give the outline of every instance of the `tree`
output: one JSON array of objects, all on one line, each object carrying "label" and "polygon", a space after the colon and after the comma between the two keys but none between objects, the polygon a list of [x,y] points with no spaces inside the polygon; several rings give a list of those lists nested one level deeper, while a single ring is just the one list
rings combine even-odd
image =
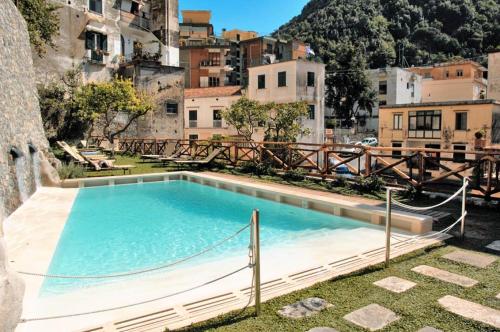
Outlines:
[{"label": "tree", "polygon": [[228,108],[222,112],[222,116],[227,123],[235,128],[238,134],[243,137],[248,141],[253,141],[253,135],[256,128],[261,127],[269,120],[269,113],[268,109],[256,101],[250,100],[246,97],[242,97]]},{"label": "tree", "polygon": [[80,88],[76,96],[76,102],[79,108],[79,112],[80,118],[88,121],[91,125],[90,133],[94,130],[101,132],[111,145],[112,155],[114,154],[114,142],[115,138],[124,132],[138,119],[154,109],[152,98],[146,94],[135,89],[131,81],[116,78],[109,82],[91,83]]},{"label": "tree", "polygon": [[269,120],[267,123],[267,127],[265,135],[266,136],[266,140],[276,142],[288,142],[295,141],[297,137],[302,134],[304,135],[309,134],[309,129],[303,129],[301,120],[308,115],[308,103],[301,101],[303,102],[297,102],[278,104],[272,103],[264,105],[264,108],[269,109]]},{"label": "tree", "polygon": [[46,53],[46,46],[53,47],[55,46],[54,39],[59,30],[59,25],[60,23],[58,14],[56,12],[60,7],[59,5],[50,3],[46,0],[13,0],[21,14],[22,14],[27,24],[31,44],[40,57]]},{"label": "tree", "polygon": [[87,121],[83,120],[79,117],[77,105],[75,103],[75,96],[77,91],[82,84],[81,79],[81,68],[77,67],[68,71],[57,80],[44,84],[37,85],[41,115],[47,139],[52,143],[58,140],[72,140],[85,138],[84,137],[89,125]]},{"label": "tree", "polygon": [[330,62],[329,67],[332,71],[327,75],[326,84],[326,104],[334,109],[336,117],[348,121],[360,110],[355,106],[366,107],[369,112],[373,106],[367,107],[376,101],[376,94],[373,90],[367,72],[367,67],[366,60],[360,47],[347,40],[344,40],[336,44],[332,51],[337,55],[335,59]]}]

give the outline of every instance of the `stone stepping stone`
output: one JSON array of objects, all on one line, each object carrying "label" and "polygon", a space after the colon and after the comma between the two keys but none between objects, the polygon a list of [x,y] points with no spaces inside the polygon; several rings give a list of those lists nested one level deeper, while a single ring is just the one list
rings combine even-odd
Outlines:
[{"label": "stone stepping stone", "polygon": [[453,296],[448,295],[443,297],[438,300],[439,304],[447,310],[453,313],[472,320],[478,321],[483,323],[494,327],[500,330],[500,310],[493,309],[476,303],[461,299]]},{"label": "stone stepping stone", "polygon": [[458,285],[464,287],[472,287],[478,283],[478,281],[467,277],[436,268],[430,266],[423,265],[413,268],[412,271],[413,271],[426,276],[441,280],[442,281]]},{"label": "stone stepping stone", "polygon": [[442,332],[444,331],[435,328],[433,327],[427,326],[425,327],[420,329],[416,332]]},{"label": "stone stepping stone", "polygon": [[486,248],[497,252],[500,252],[500,240],[497,240],[493,242],[486,246]]},{"label": "stone stepping stone", "polygon": [[381,280],[374,282],[373,284],[380,287],[395,293],[401,293],[406,291],[412,288],[417,285],[416,283],[400,278],[391,276]]},{"label": "stone stepping stone", "polygon": [[320,298],[312,297],[314,298],[308,298],[286,306],[279,310],[278,314],[286,318],[291,318],[295,319],[307,317],[314,315],[328,308],[333,307],[334,306]]},{"label": "stone stepping stone", "polygon": [[461,250],[457,250],[453,252],[445,255],[442,257],[459,263],[463,263],[474,266],[480,268],[485,268],[495,262],[498,258],[488,255],[471,252],[463,251]]},{"label": "stone stepping stone", "polygon": [[339,331],[333,328],[327,327],[316,327],[307,331],[308,332],[337,332]]},{"label": "stone stepping stone", "polygon": [[389,324],[401,318],[394,313],[394,312],[388,309],[377,304],[371,304],[346,315],[343,318],[350,322],[354,324],[362,327],[371,331],[375,331],[383,328]]}]

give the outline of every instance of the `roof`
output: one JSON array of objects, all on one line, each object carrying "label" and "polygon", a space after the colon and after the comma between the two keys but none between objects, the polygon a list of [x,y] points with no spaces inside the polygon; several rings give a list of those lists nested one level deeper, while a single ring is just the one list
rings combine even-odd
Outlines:
[{"label": "roof", "polygon": [[467,105],[480,105],[491,104],[500,105],[500,102],[493,99],[486,99],[484,100],[471,100],[457,101],[435,102],[420,103],[402,104],[384,105],[379,107],[381,109],[407,108],[427,107],[438,106],[444,106]]},{"label": "roof", "polygon": [[186,89],[184,94],[185,98],[202,98],[217,97],[240,96],[242,95],[242,86],[225,86],[223,87],[199,88],[190,89]]},{"label": "roof", "polygon": [[441,67],[445,67],[461,65],[465,65],[469,64],[484,71],[487,71],[487,68],[486,68],[477,62],[471,60],[465,59],[461,59],[463,60],[458,60],[445,62],[437,63],[431,65],[417,66],[411,67],[407,69],[428,69]]}]

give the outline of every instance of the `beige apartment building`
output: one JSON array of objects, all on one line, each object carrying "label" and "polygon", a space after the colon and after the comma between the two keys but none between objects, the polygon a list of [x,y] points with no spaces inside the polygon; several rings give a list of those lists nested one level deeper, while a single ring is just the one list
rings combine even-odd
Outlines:
[{"label": "beige apartment building", "polygon": [[485,75],[487,69],[476,62],[468,60],[436,64],[432,66],[417,67],[406,69],[423,77],[422,84],[422,103],[455,101],[476,100],[485,99],[488,85]]},{"label": "beige apartment building", "polygon": [[222,118],[222,111],[228,108],[242,96],[242,88],[239,86],[227,86],[224,87],[186,89],[184,103],[184,121],[185,125],[184,134],[184,139],[199,139],[204,140],[211,139],[218,136],[226,137],[237,136],[237,131],[228,125]]},{"label": "beige apartment building", "polygon": [[306,101],[309,106],[309,113],[307,118],[303,119],[302,126],[310,130],[310,135],[297,137],[297,141],[307,143],[324,143],[324,137],[325,92],[325,65],[320,63],[304,60],[293,60],[252,67],[248,68],[249,77],[248,92],[248,98],[263,103],[271,102],[280,103],[284,103],[302,101]]},{"label": "beige apartment building", "polygon": [[223,29],[222,36],[223,39],[231,41],[236,41],[238,42],[256,38],[258,37],[258,33],[254,31],[247,31],[236,29],[231,30],[227,30]]},{"label": "beige apartment building", "polygon": [[[379,144],[383,147],[393,147],[397,148],[406,147],[411,148],[415,147],[451,150],[474,150],[475,144],[475,133],[481,130],[485,132],[486,145],[494,144],[500,128],[500,103],[494,100],[478,100],[474,101],[463,101],[381,106],[379,116]],[[465,155],[458,152],[452,156],[457,162],[464,159]]]},{"label": "beige apartment building", "polygon": [[500,51],[497,51],[489,53],[488,58],[488,89],[487,98],[490,99],[500,100]]}]

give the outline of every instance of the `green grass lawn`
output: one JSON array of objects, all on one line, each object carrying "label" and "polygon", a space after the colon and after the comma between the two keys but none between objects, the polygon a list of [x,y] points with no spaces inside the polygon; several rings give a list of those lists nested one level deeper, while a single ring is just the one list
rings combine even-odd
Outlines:
[{"label": "green grass lawn", "polygon": [[[320,326],[332,327],[342,332],[353,331],[366,331],[343,319],[343,316],[366,305],[377,303],[395,312],[401,319],[387,326],[383,331],[416,331],[425,326],[431,326],[447,332],[478,331],[496,331],[492,327],[466,319],[448,312],[441,308],[437,300],[446,295],[452,295],[494,308],[500,309],[500,301],[494,297],[500,292],[500,260],[485,269],[480,269],[467,265],[455,263],[440,257],[458,248],[451,246],[437,246],[426,250],[421,250],[394,260],[389,268],[385,269],[379,265],[354,274],[318,284],[310,288],[292,293],[269,301],[263,305],[261,317],[253,317],[253,308],[248,309],[239,315],[232,313],[182,329],[180,331],[232,331],[245,332],[268,331],[299,332]],[[284,319],[276,313],[284,306],[309,297],[321,297],[335,306],[314,316],[298,320]],[[423,264],[440,268],[478,280],[480,283],[471,288],[465,288],[423,276],[411,271],[412,268]],[[401,294],[396,294],[371,284],[388,276],[395,276],[415,282],[417,286]]]}]

